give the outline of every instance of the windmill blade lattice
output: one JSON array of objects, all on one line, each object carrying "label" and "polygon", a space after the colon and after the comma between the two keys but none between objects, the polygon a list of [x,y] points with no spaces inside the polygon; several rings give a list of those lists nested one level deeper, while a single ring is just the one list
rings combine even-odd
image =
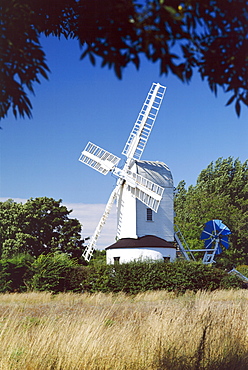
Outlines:
[{"label": "windmill blade lattice", "polygon": [[120,160],[120,158],[105,150],[94,144],[90,142],[89,142],[81,154],[79,161],[91,167],[101,173],[105,175],[110,171],[116,166],[117,166]]},{"label": "windmill blade lattice", "polygon": [[141,110],[136,121],[128,139],[124,147],[122,154],[129,158],[136,159],[140,159],[145,147],[149,137],[155,121],[163,99],[166,89],[167,88],[157,83],[153,83]]},{"label": "windmill blade lattice", "polygon": [[[148,207],[157,212],[163,194],[164,188],[138,174],[134,173],[130,171],[127,171],[127,173],[130,177],[131,179],[135,179],[135,186],[129,186],[129,191],[138,199]],[[128,180],[127,178],[127,182],[128,184]]]},{"label": "windmill blade lattice", "polygon": [[90,240],[89,244],[86,247],[83,254],[84,259],[88,262],[89,262],[93,254],[97,240],[106,221],[111,210],[113,204],[117,196],[119,190],[119,186],[116,186],[112,192],[107,203],[103,214],[97,226],[93,235]]}]

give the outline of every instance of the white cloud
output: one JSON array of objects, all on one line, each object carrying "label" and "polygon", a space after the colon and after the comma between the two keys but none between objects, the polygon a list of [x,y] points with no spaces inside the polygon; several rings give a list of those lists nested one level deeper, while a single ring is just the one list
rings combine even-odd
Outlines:
[{"label": "white cloud", "polygon": [[[73,210],[70,215],[71,218],[77,218],[83,226],[83,237],[93,236],[92,235],[103,213],[105,208],[105,204],[91,204],[69,203],[63,203],[67,208]],[[116,231],[116,208],[117,207],[113,206],[107,220],[105,225],[104,225],[100,236],[97,243],[97,249],[102,249],[114,243],[115,243]]]},{"label": "white cloud", "polygon": [[[66,206],[68,210],[72,210],[69,217],[72,218],[77,218],[80,222],[82,226],[82,238],[88,237],[93,235],[95,229],[98,224],[103,213],[105,208],[105,204],[93,204],[71,203],[61,203]],[[97,242],[96,249],[104,249],[105,247],[115,243],[116,231],[116,209],[115,205],[114,205],[103,228],[100,236]],[[27,199],[17,198],[6,198],[0,197],[0,201],[3,202],[9,199],[12,199],[16,202],[26,203]]]}]

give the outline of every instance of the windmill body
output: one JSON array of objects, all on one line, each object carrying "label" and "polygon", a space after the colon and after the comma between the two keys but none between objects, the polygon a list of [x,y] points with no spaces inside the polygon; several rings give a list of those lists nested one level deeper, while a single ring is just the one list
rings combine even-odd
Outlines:
[{"label": "windmill body", "polygon": [[147,207],[144,203],[137,201],[137,236],[141,237],[145,235],[153,235],[164,239],[168,242],[173,242],[174,240],[174,186],[171,172],[165,163],[160,162],[141,161],[137,163],[138,173],[152,181],[153,181],[160,185],[164,189],[158,210],[155,212]]},{"label": "windmill body", "polygon": [[174,245],[174,225],[173,192],[174,191],[172,175],[167,165],[162,162],[142,161],[135,161],[132,170],[143,177],[161,186],[164,190],[157,212],[155,212],[136,198],[125,186],[117,200],[117,233],[118,241],[114,244],[106,248],[106,253],[107,263],[111,264],[116,263],[126,263],[135,260],[165,260],[174,261],[176,258],[176,249]]},{"label": "windmill body", "polygon": [[174,220],[173,197],[173,180],[172,175],[167,165],[161,162],[143,161],[135,161],[132,171],[151,181],[152,181],[161,186],[164,190],[157,212],[155,212],[145,204],[138,199],[128,190],[128,186],[124,187],[121,194],[117,199],[117,235],[118,239],[127,238],[135,238],[147,235],[153,235],[172,242],[174,241]]},{"label": "windmill body", "polygon": [[[148,247],[154,248],[151,243],[155,243],[155,247],[171,247],[174,257],[175,247],[171,244],[165,246],[164,242],[174,241],[173,222],[173,182],[171,174],[167,166],[161,162],[149,162],[140,160],[152,129],[163,99],[166,88],[158,83],[153,83],[136,121],[123,150],[122,154],[126,156],[126,160],[123,167],[118,167],[120,158],[92,143],[88,143],[81,155],[79,160],[84,163],[105,175],[110,172],[117,177],[117,181],[116,186],[111,194],[103,215],[88,246],[86,248],[83,255],[86,260],[89,261],[93,253],[98,237],[115,200],[117,200],[117,216],[118,220],[117,231],[117,238],[121,240],[131,239],[136,243],[137,239],[141,240],[142,237],[149,235],[149,238],[142,239],[142,243],[149,244]],[[160,252],[161,258],[169,256],[163,256]],[[138,248],[143,247],[139,243]],[[169,255],[170,260],[174,258]],[[130,256],[130,260],[134,259]]]}]

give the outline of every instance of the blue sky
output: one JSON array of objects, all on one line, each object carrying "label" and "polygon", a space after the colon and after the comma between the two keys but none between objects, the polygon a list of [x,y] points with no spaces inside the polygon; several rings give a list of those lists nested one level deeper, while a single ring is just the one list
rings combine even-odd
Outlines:
[{"label": "blue sky", "polygon": [[[58,40],[50,37],[41,39],[50,69],[49,81],[42,79],[41,85],[35,85],[35,96],[31,96],[33,107],[33,118],[15,120],[10,112],[7,119],[1,121],[1,173],[0,194],[1,200],[9,198],[22,200],[44,196],[60,199],[73,211],[72,216],[79,218],[84,228],[84,236],[90,235],[97,223],[109,195],[115,184],[115,179],[110,175],[104,176],[79,162],[78,157],[89,140],[120,157],[123,148],[152,83],[157,82],[168,87],[164,100],[144,153],[142,159],[163,161],[171,168],[175,186],[184,179],[188,185],[195,184],[200,171],[217,158],[239,157],[242,162],[248,158],[248,108],[242,107],[241,118],[237,117],[233,106],[224,107],[230,95],[219,92],[217,98],[211,92],[206,82],[202,82],[199,76],[195,76],[189,85],[183,84],[175,77],[171,75],[167,77],[159,75],[159,65],[142,61],[139,72],[132,65],[124,71],[123,80],[118,80],[113,71],[106,68],[100,68],[100,61],[95,68],[88,60],[79,61],[80,50],[76,40]],[[108,224],[103,231],[104,235],[98,245],[99,249],[112,242],[115,234],[114,209]]]}]

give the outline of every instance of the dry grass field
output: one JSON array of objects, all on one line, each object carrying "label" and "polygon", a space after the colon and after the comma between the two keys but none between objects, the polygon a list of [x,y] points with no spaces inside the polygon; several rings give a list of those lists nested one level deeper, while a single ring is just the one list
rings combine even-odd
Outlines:
[{"label": "dry grass field", "polygon": [[4,294],[0,295],[0,370],[31,370],[130,370],[160,370],[164,369],[179,370],[198,369],[220,370],[243,370],[248,369],[248,290],[238,290],[236,291],[224,291],[189,293],[179,296],[164,291],[143,293],[132,297],[122,294],[115,295],[97,294],[93,295],[83,294],[64,294],[52,295],[48,293]]}]

